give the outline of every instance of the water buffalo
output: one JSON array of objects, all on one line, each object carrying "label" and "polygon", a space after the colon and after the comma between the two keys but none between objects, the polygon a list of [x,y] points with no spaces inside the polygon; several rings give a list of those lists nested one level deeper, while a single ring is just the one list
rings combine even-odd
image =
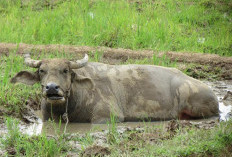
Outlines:
[{"label": "water buffalo", "polygon": [[64,59],[53,59],[35,60],[31,59],[29,54],[25,54],[25,62],[28,66],[39,69],[35,72],[21,71],[14,76],[11,80],[12,83],[22,83],[30,85],[40,82],[42,87],[42,95],[41,108],[44,122],[50,118],[59,119],[64,113],[68,113],[68,118],[70,122],[79,122],[106,123],[110,118],[112,112],[119,122],[128,121],[151,120],[187,119],[204,118],[218,115],[218,102],[217,98],[211,89],[203,83],[184,74],[180,71],[174,68],[169,68],[152,65],[109,65],[101,63],[88,63],[88,57],[87,55],[82,59],[75,62]]}]

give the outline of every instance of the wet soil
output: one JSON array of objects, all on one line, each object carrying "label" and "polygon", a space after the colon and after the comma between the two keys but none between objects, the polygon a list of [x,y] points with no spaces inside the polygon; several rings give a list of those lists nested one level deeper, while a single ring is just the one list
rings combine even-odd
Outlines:
[{"label": "wet soil", "polygon": [[[116,134],[117,138],[120,139],[118,144],[118,148],[122,153],[128,151],[133,151],[137,150],[142,147],[143,147],[147,144],[157,144],[163,141],[164,140],[172,139],[178,131],[176,130],[184,129],[188,129],[192,128],[199,129],[210,129],[218,125],[219,124],[217,120],[209,120],[200,122],[182,121],[173,120],[163,124],[163,127],[159,128],[153,128],[151,127],[153,126],[134,127],[126,126],[117,127],[117,130],[118,134]],[[115,136],[115,134],[113,134],[107,130],[103,130],[105,131],[92,133],[90,135],[93,139],[93,144],[90,146],[84,148],[84,150],[80,151],[79,150],[80,155],[85,156],[103,156],[111,154],[110,146],[111,144],[115,144],[115,139],[111,138],[111,136]],[[77,147],[80,145],[77,141],[76,143],[72,141],[71,143],[71,147]],[[78,136],[80,136],[80,134],[71,134],[69,139],[73,139],[73,137]],[[82,138],[86,138],[86,135],[82,135],[81,134]],[[147,130],[152,128],[152,130],[153,131],[147,131]]]},{"label": "wet soil", "polygon": [[100,156],[98,157],[103,156],[110,155],[110,151],[108,147],[98,146],[100,145],[96,145],[89,147],[84,150],[81,154],[81,156],[85,157]]},{"label": "wet soil", "polygon": [[[20,44],[4,43],[0,43],[0,55],[8,55],[12,50],[16,50],[16,54],[22,54],[26,52],[31,52],[34,54],[38,55],[42,52],[46,53],[55,52],[62,52],[71,53],[78,56],[86,53],[93,54],[96,52],[103,52],[103,61],[110,64],[115,64],[119,63],[124,62],[129,59],[136,59],[151,58],[154,54],[158,57],[163,57],[164,55],[170,58],[170,60],[180,63],[191,63],[198,64],[198,66],[189,69],[197,69],[194,71],[199,71],[212,72],[216,74],[220,72],[220,78],[228,80],[232,80],[232,57],[224,57],[214,54],[191,53],[183,52],[158,52],[151,50],[134,50],[118,48],[117,49],[105,47],[97,47],[79,46],[57,45],[40,45]],[[202,65],[208,65],[207,69],[202,68]],[[193,74],[194,77],[197,74]]]}]

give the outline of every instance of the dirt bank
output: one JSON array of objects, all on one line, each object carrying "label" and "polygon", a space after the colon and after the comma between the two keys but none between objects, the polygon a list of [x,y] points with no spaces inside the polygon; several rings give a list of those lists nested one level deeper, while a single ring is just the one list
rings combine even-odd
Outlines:
[{"label": "dirt bank", "polygon": [[180,62],[194,63],[207,64],[228,64],[232,66],[232,57],[222,57],[218,55],[212,54],[193,53],[171,52],[157,52],[150,50],[136,50],[124,49],[120,48],[116,49],[104,47],[98,47],[78,46],[56,45],[38,45],[22,44],[0,43],[0,54],[3,53],[7,54],[10,50],[19,49],[16,51],[20,54],[21,54],[26,51],[36,50],[48,52],[55,51],[63,51],[71,53],[83,54],[85,53],[99,51],[104,52],[104,57],[108,57],[114,59],[128,59],[126,58],[138,59],[148,57],[152,57],[154,53],[161,57],[165,54],[171,59]]},{"label": "dirt bank", "polygon": [[[134,50],[118,48],[116,49],[105,47],[96,47],[80,46],[58,45],[40,45],[20,44],[4,43],[0,43],[0,55],[3,54],[7,55],[11,50],[16,50],[17,54],[21,54],[28,51],[32,51],[37,53],[43,52],[47,53],[56,51],[61,52],[73,53],[74,54],[79,55],[91,52],[92,53],[99,52],[103,52],[103,58],[107,59],[125,61],[130,58],[131,59],[139,59],[152,57],[155,53],[159,57],[165,55],[169,57],[171,61],[175,61],[181,63],[193,63],[203,65],[209,65],[210,68],[206,70],[213,71],[217,69],[215,73],[217,73],[218,67],[221,72],[220,77],[228,80],[232,79],[232,57],[222,57],[218,55],[213,54],[209,54],[180,52],[158,52],[150,50]],[[201,70],[205,70],[199,67],[196,67]]]}]

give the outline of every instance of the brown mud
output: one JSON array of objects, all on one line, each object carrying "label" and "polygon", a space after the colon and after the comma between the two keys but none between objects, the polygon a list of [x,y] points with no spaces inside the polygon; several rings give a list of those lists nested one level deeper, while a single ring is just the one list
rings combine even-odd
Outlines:
[{"label": "brown mud", "polygon": [[[103,52],[103,59],[105,59],[107,63],[113,64],[117,63],[124,62],[129,59],[137,59],[150,58],[154,55],[161,59],[164,55],[168,57],[171,61],[175,61],[175,62],[187,64],[192,63],[198,65],[194,67],[190,67],[190,76],[192,72],[193,77],[196,75],[200,75],[198,71],[208,72],[212,72],[216,74],[220,72],[220,76],[217,76],[224,80],[232,80],[232,57],[224,57],[214,54],[191,53],[185,52],[158,52],[151,50],[134,50],[118,48],[117,49],[105,47],[95,47],[81,46],[59,45],[40,45],[20,44],[4,43],[0,43],[0,56],[4,54],[7,55],[15,49],[17,54],[22,54],[26,52],[31,52],[38,55],[42,52],[46,53],[55,52],[62,52],[71,53],[78,56],[87,53],[93,54],[97,52]],[[200,77],[199,78],[205,78],[206,76]],[[206,68],[201,66],[209,66]],[[198,78],[198,76],[194,77]]]},{"label": "brown mud", "polygon": [[108,147],[98,146],[100,145],[95,145],[90,147],[89,147],[84,150],[81,154],[81,156],[86,157],[99,156],[103,156],[110,155],[110,151]]}]

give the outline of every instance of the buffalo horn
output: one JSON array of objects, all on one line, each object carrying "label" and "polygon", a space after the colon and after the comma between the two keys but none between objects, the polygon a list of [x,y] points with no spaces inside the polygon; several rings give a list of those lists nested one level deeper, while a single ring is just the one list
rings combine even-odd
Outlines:
[{"label": "buffalo horn", "polygon": [[24,54],[25,61],[26,65],[27,65],[34,68],[39,68],[40,64],[41,66],[41,61],[39,60],[35,60],[31,59],[30,54],[26,53],[28,54]]},{"label": "buffalo horn", "polygon": [[70,65],[71,69],[76,69],[84,67],[88,62],[88,56],[86,53],[85,56],[83,59],[79,60],[75,61],[77,62],[70,61]]}]

